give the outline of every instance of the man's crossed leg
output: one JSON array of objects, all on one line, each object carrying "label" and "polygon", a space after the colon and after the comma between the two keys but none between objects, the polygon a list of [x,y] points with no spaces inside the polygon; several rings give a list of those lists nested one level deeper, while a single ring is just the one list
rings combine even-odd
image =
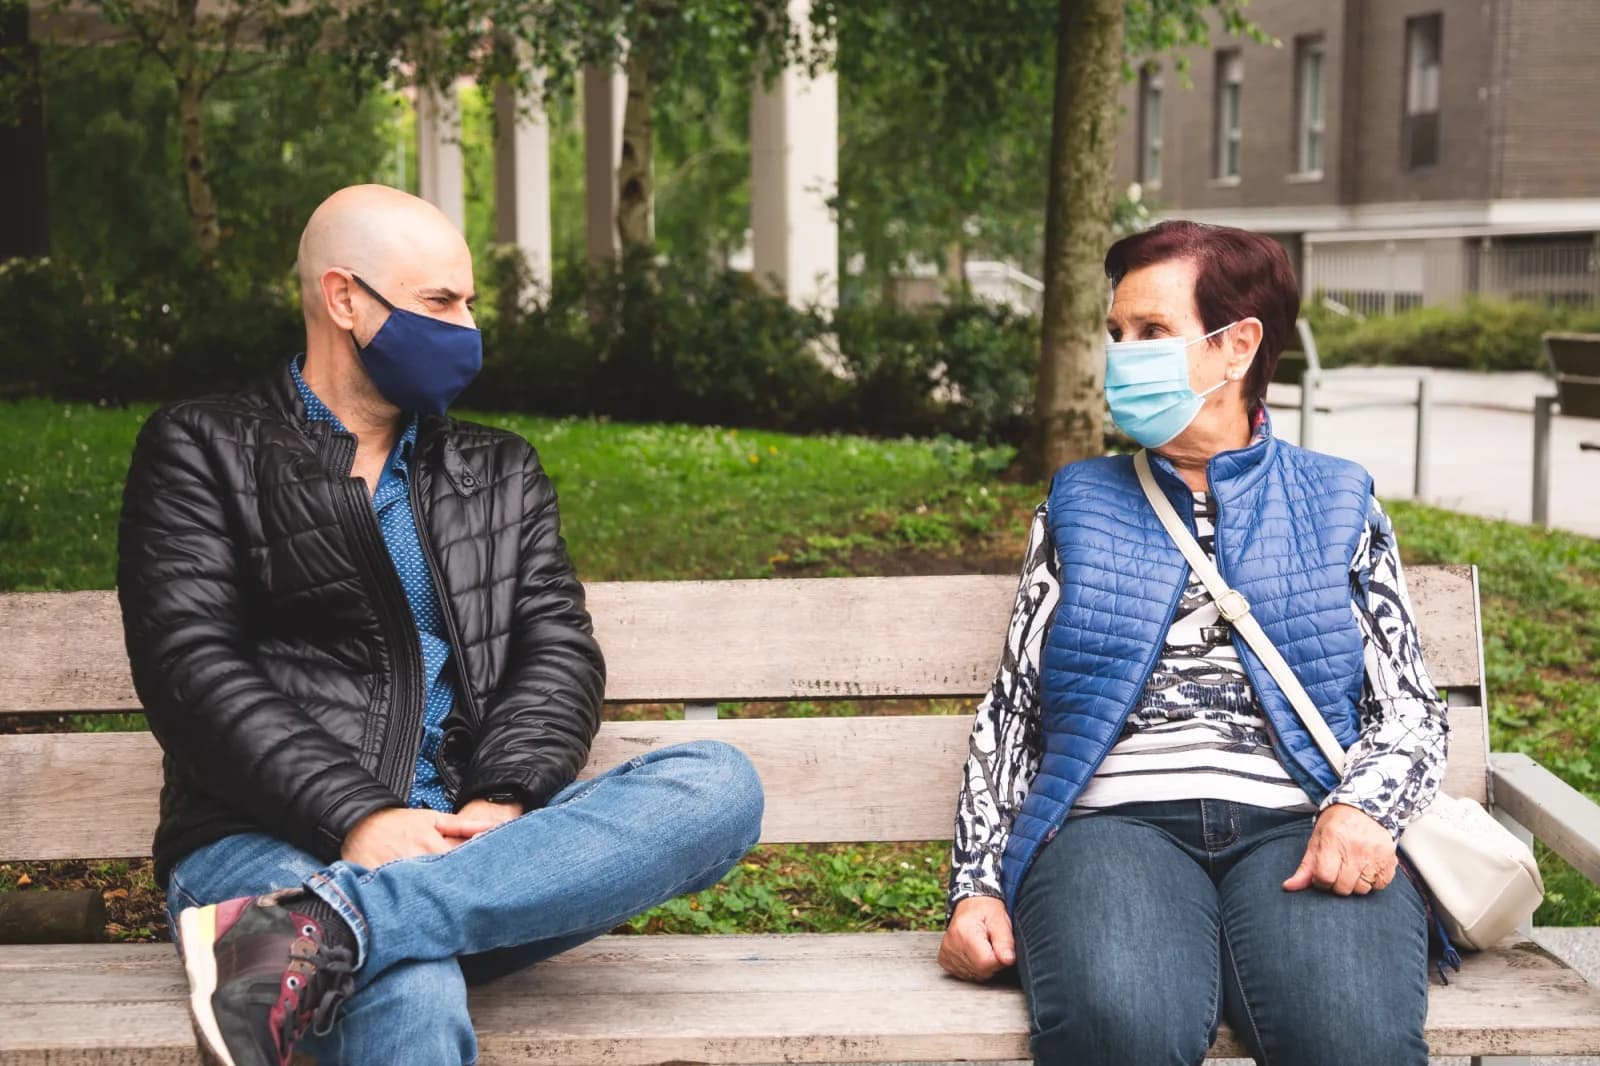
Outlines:
[{"label": "man's crossed leg", "polygon": [[714,885],[759,838],[763,799],[757,772],[738,750],[718,742],[695,742],[645,754],[561,791],[547,806],[486,830],[446,852],[393,861],[371,870],[341,861],[326,866],[291,845],[262,834],[234,835],[191,853],[172,870],[168,896],[190,980],[197,1036],[208,1061],[233,1066],[276,1066],[284,1049],[297,1041],[322,1064],[398,1063],[469,1064],[476,1060],[476,1044],[466,1004],[466,984],[521,969],[592,938],[660,902]]}]

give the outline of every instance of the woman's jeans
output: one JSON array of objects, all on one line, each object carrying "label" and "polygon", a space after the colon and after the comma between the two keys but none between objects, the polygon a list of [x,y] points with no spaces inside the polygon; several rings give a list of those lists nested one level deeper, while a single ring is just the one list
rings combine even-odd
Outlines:
[{"label": "woman's jeans", "polygon": [[[328,1037],[307,1039],[301,1047],[323,1066],[413,1062],[439,1066],[474,1062],[478,1052],[465,996],[467,984],[516,971],[597,936],[658,903],[714,885],[758,840],[764,797],[757,773],[743,754],[723,743],[703,741],[656,750],[562,790],[547,806],[495,827],[448,852],[391,862],[371,870],[342,861],[328,865],[271,836],[250,834],[229,837],[191,853],[175,866],[168,885],[168,911],[303,885],[343,916],[355,934],[360,961],[355,994]],[[542,1008],[530,1002],[530,1017]]]},{"label": "woman's jeans", "polygon": [[1423,899],[1403,873],[1382,891],[1343,898],[1312,889],[1290,893],[1280,887],[1300,863],[1312,830],[1313,816],[1213,800],[1128,804],[1100,814],[1070,819],[1039,853],[1019,890],[1014,910],[1020,969],[1032,1017],[1032,1049],[1036,1063],[1078,1066],[1189,1066],[1201,1063],[1224,1016],[1258,1063],[1281,1066],[1426,1066],[1427,936]]}]

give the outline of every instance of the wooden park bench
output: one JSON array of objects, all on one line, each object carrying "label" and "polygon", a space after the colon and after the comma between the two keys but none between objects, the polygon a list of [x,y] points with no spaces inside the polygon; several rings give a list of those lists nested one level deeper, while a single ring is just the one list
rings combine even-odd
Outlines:
[{"label": "wooden park bench", "polygon": [[[1562,417],[1600,420],[1600,334],[1546,333],[1542,339],[1548,367],[1557,388],[1557,394],[1537,397],[1535,403],[1532,521],[1537,525],[1548,525],[1551,474],[1550,445],[1553,420],[1558,410]],[[1600,441],[1579,441],[1579,451],[1600,452]]]},{"label": "wooden park bench", "polygon": [[[721,738],[746,750],[760,769],[769,793],[763,840],[810,843],[949,839],[971,717],[962,715],[715,719],[715,702],[975,697],[988,687],[1016,588],[1010,576],[592,584],[590,602],[610,667],[610,702],[685,703],[686,720],[607,723],[590,764],[601,769],[646,749],[696,738]],[[746,936],[609,936],[472,993],[484,1063],[732,1063],[1004,1060],[1027,1057],[1027,1011],[1015,982],[977,986],[949,978],[935,965],[938,932]],[[0,1065],[193,1062],[183,973],[168,944],[60,944],[0,947]],[[159,751],[143,732],[0,735],[0,861],[147,856],[157,813]],[[1523,755],[1488,752],[1476,572],[1459,567],[1417,567],[1409,575],[1428,661],[1451,702],[1452,749],[1447,786],[1525,827],[1593,879],[1600,880],[1600,809]],[[1433,987],[1427,1031],[1434,1054],[1476,1057],[1600,1053],[1600,992],[1553,953],[1515,936]],[[0,595],[0,713],[136,711],[112,592]],[[1213,1055],[1240,1054],[1238,1041],[1224,1028]]]}]

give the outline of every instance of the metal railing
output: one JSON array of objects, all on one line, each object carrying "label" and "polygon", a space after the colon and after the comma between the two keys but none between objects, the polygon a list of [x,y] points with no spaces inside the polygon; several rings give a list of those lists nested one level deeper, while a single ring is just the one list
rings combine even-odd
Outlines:
[{"label": "metal railing", "polygon": [[[1430,440],[1433,406],[1431,376],[1427,373],[1407,370],[1377,371],[1366,369],[1362,373],[1368,378],[1374,375],[1416,377],[1415,400],[1402,400],[1384,406],[1413,406],[1416,412],[1414,446],[1413,500],[1427,503],[1429,488]],[[1327,371],[1308,366],[1304,372],[1301,383],[1300,412],[1300,446],[1309,449],[1315,448],[1315,427],[1318,413],[1333,413],[1329,408],[1318,408],[1316,402],[1319,389],[1328,379]]]}]

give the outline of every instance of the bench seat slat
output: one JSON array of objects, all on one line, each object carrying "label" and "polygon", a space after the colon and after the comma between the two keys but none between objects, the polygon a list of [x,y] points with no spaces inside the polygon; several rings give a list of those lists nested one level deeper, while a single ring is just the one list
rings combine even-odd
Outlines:
[{"label": "bench seat slat", "polygon": [[[956,797],[972,719],[970,715],[631,722],[606,723],[584,776],[590,776],[645,751],[693,739],[720,738],[744,750],[758,766],[768,793],[762,838],[767,844],[948,839],[952,832]],[[148,856],[156,821],[161,775],[159,747],[148,733],[113,734],[26,734],[0,737],[0,781],[8,782],[8,800],[0,810],[0,861],[70,858],[119,858]],[[1453,707],[1454,734],[1446,787],[1453,793],[1483,801],[1485,789],[1481,711]]]},{"label": "bench seat slat", "polygon": [[[1016,588],[1014,576],[965,575],[884,578],[598,583],[588,585],[589,603],[608,663],[608,701],[647,702],[933,697],[972,698],[986,690],[995,670]],[[116,596],[112,591],[0,594],[0,713],[138,711],[127,666]],[[1422,565],[1407,574],[1431,671],[1439,686],[1476,689],[1480,676],[1472,567]]]},{"label": "bench seat slat", "polygon": [[[486,1063],[584,1061],[633,1066],[679,1061],[722,1063],[995,1060],[1026,1058],[1026,1014],[1015,985],[971,986],[944,976],[936,966],[937,933],[605,938],[473,992],[472,1007]],[[53,1048],[52,1064],[192,1062],[181,969],[168,945],[0,947],[0,1066],[33,1061],[42,1048]],[[1472,958],[1448,986],[1431,988],[1428,1037],[1433,1055],[1600,1053],[1600,992],[1538,945],[1523,940]],[[1213,1057],[1242,1053],[1225,1027]]]}]

